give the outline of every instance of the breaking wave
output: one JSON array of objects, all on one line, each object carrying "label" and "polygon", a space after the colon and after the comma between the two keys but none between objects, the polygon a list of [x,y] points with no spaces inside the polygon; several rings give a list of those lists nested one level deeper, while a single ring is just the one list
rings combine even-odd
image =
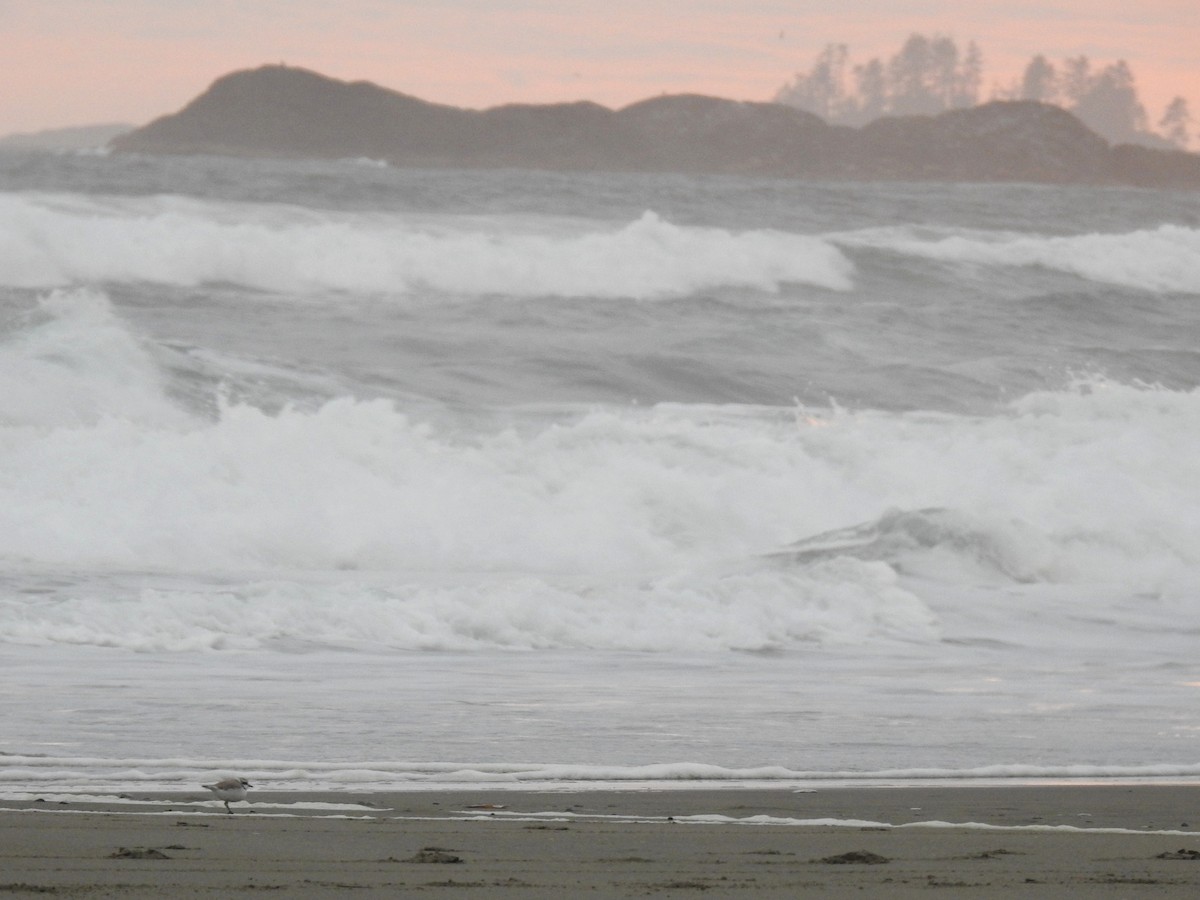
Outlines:
[{"label": "breaking wave", "polygon": [[945,234],[911,227],[879,228],[838,236],[835,242],[844,247],[868,247],[946,263],[1004,267],[1035,267],[1066,273],[1094,282],[1154,292],[1200,293],[1200,229],[1164,224],[1156,228],[1116,234],[1090,234],[1058,236],[979,232]]},{"label": "breaking wave", "polygon": [[570,219],[548,221],[506,217],[462,218],[320,212],[281,206],[222,204],[168,197],[141,199],[0,195],[0,285],[35,288],[116,282],[145,282],[184,286],[225,282],[269,292],[399,294],[428,291],[465,295],[550,296],[648,299],[685,295],[720,286],[776,291],[783,283],[799,283],[839,291],[852,287],[853,266],[839,250],[824,239],[770,230],[741,231],[673,225],[652,212],[621,226]]}]

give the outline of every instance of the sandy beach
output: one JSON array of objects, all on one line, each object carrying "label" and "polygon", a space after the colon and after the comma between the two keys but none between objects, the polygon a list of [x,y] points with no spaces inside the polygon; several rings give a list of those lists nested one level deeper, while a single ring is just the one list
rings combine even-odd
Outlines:
[{"label": "sandy beach", "polygon": [[98,897],[214,897],[266,891],[288,897],[423,895],[445,897],[507,896],[517,898],[684,896],[824,897],[1195,897],[1200,888],[1200,785],[1036,785],[1032,786],[788,790],[774,789],[549,792],[490,790],[372,794],[298,794],[257,790],[231,814],[200,790],[172,795],[131,793],[113,800],[52,797],[0,802],[0,893]]}]

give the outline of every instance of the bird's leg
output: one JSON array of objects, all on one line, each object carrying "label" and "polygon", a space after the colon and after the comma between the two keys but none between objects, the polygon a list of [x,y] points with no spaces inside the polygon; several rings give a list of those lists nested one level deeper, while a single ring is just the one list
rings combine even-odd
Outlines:
[{"label": "bird's leg", "polygon": [[225,801],[224,800],[227,811],[227,813],[232,815],[232,811],[229,805],[229,801]]}]

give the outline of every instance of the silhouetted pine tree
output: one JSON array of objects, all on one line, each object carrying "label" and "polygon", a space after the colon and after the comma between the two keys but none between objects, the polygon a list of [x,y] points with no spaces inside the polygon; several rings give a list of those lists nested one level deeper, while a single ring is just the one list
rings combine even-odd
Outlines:
[{"label": "silhouetted pine tree", "polygon": [[[984,57],[973,40],[961,54],[953,38],[940,35],[929,36],[913,33],[888,61],[876,58],[852,66],[847,44],[828,44],[807,73],[799,73],[776,94],[775,101],[808,110],[835,124],[860,125],[886,115],[934,115],[949,109],[971,107],[980,102]],[[1057,104],[1072,112],[1097,133],[1114,143],[1136,143],[1187,148],[1190,138],[1191,116],[1184,98],[1175,98],[1157,123],[1161,136],[1150,131],[1148,115],[1138,96],[1134,74],[1124,59],[1095,70],[1086,54],[1066,59],[1057,66],[1040,53],[1031,59],[1018,82],[1006,89],[994,90],[991,99],[1018,99]]]}]

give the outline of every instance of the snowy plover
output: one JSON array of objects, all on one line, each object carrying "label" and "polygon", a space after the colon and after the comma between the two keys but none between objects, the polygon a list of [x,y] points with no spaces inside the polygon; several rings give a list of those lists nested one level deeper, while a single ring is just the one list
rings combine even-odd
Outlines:
[{"label": "snowy plover", "polygon": [[220,800],[224,801],[228,813],[233,814],[228,803],[247,800],[247,789],[253,787],[245,778],[227,778],[212,784],[201,785],[210,791]]}]

